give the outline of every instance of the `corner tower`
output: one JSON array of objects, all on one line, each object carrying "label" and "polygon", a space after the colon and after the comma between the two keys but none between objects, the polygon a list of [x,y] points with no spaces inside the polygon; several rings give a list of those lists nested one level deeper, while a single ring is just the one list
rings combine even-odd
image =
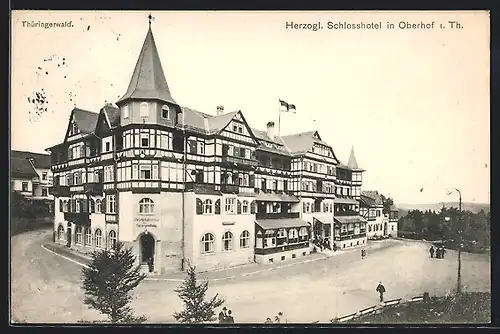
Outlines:
[{"label": "corner tower", "polygon": [[136,124],[154,124],[173,125],[177,123],[177,115],[181,111],[179,106],[173,98],[166,80],[159,56],[158,51],[151,28],[151,22],[152,18],[150,14],[149,19],[149,27],[129,84],[126,93],[115,104],[120,108],[121,120],[121,125]]}]

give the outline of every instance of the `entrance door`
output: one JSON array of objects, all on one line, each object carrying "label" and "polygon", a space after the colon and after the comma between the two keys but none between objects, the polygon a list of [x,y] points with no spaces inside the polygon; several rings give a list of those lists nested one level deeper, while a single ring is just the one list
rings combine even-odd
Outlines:
[{"label": "entrance door", "polygon": [[153,237],[150,233],[146,233],[148,234],[144,234],[140,237],[141,263],[142,264],[147,264],[154,265],[154,253],[155,241]]},{"label": "entrance door", "polygon": [[387,230],[388,226],[386,225],[388,225],[386,221],[384,224],[384,228],[383,233],[384,236],[387,235]]},{"label": "entrance door", "polygon": [[72,231],[71,227],[68,227],[67,230],[67,246],[70,247],[71,247],[72,239]]}]

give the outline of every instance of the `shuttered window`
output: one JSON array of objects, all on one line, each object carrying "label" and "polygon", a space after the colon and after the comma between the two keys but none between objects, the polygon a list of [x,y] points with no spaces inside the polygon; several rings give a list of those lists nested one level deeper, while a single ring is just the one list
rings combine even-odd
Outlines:
[{"label": "shuttered window", "polygon": [[197,198],[196,199],[196,214],[199,215],[203,214],[203,203],[201,199]]}]

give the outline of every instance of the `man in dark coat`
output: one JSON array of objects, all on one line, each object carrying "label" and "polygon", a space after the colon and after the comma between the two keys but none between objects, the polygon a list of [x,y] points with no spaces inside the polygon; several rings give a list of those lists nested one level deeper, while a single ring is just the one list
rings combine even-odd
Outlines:
[{"label": "man in dark coat", "polygon": [[366,258],[366,250],[363,248],[361,251],[361,256],[363,260],[365,256]]},{"label": "man in dark coat", "polygon": [[226,317],[225,323],[234,323],[234,319],[232,315],[232,311],[230,310],[229,309]]},{"label": "man in dark coat", "polygon": [[435,254],[436,254],[436,258],[439,259],[441,258],[441,249],[439,248],[437,248]]},{"label": "man in dark coat", "polygon": [[441,247],[441,258],[444,259],[444,254],[445,256],[446,251],[444,247]]},{"label": "man in dark coat", "polygon": [[435,251],[433,246],[431,244],[430,250],[429,248],[430,257],[433,258],[434,256]]},{"label": "man in dark coat", "polygon": [[376,291],[379,292],[380,301],[383,302],[383,295],[386,291],[384,285],[383,286],[381,282],[379,282],[378,287],[377,285]]},{"label": "man in dark coat", "polygon": [[222,310],[219,314],[218,317],[219,323],[224,323],[226,319],[226,312],[227,308],[225,307],[224,306]]}]

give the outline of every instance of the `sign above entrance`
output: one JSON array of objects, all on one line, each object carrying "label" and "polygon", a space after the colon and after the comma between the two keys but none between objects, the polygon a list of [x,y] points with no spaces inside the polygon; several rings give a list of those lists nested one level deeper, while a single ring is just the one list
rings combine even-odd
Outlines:
[{"label": "sign above entrance", "polygon": [[136,226],[139,227],[146,227],[144,228],[151,227],[157,227],[157,222],[159,222],[159,220],[158,218],[150,217],[139,217],[134,219],[134,222],[136,222]]}]

